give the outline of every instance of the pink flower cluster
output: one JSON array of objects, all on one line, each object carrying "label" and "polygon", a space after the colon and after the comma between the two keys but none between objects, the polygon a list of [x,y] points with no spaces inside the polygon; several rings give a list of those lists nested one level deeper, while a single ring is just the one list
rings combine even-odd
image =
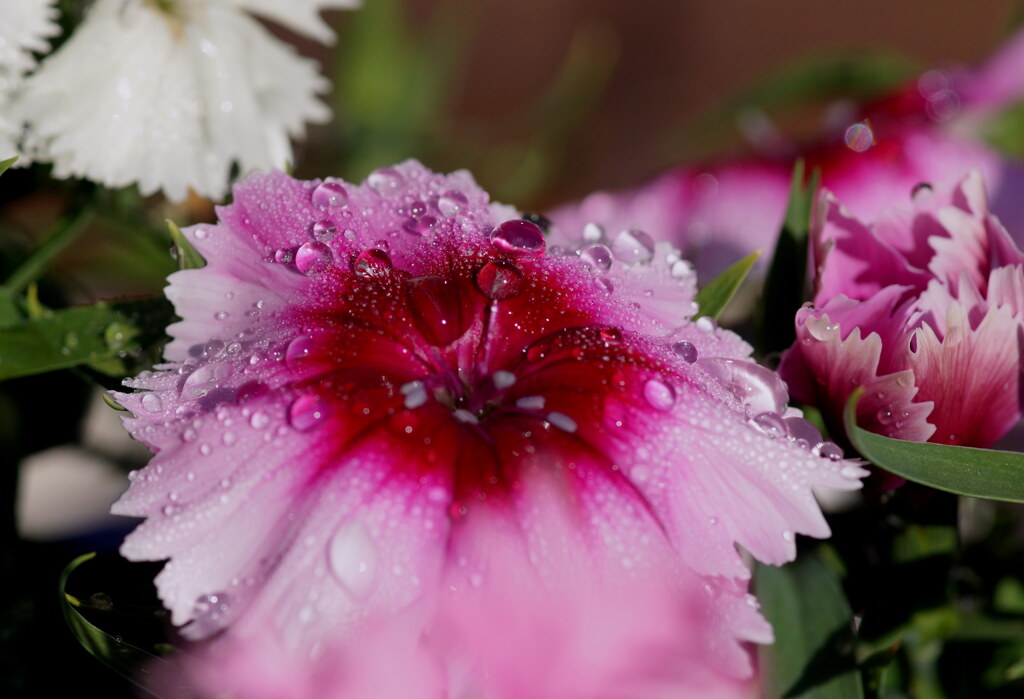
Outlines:
[{"label": "pink flower cluster", "polygon": [[133,560],[169,560],[155,582],[173,621],[192,639],[210,639],[185,666],[200,692],[329,697],[725,697],[744,696],[751,667],[742,641],[771,642],[772,633],[746,588],[750,572],[736,545],[760,561],[778,565],[795,557],[795,534],[829,535],[810,488],[856,489],[864,472],[790,408],[780,379],[749,360],[750,346],[696,313],[694,271],[674,247],[633,229],[607,237],[599,227],[550,236],[509,208],[492,203],[467,173],[438,175],[412,161],[375,171],[361,186],[335,180],[303,182],[279,173],[253,177],[235,188],[233,204],[218,209],[219,223],[185,231],[208,265],[172,275],[167,293],[182,320],[171,327],[165,363],[127,383],[137,391],[117,396],[132,414],[125,425],[155,453],[113,511],[146,519],[125,541],[122,552]]},{"label": "pink flower cluster", "polygon": [[822,406],[838,429],[845,400],[858,385],[867,389],[857,411],[860,426],[897,438],[986,447],[1004,435],[1021,417],[1021,339],[1024,335],[1024,256],[989,209],[981,176],[975,171],[946,192],[922,186],[915,194],[912,210],[892,210],[868,226],[855,219],[827,192],[820,200],[812,235],[817,270],[814,306],[802,309],[796,316],[797,341],[785,356],[780,369],[796,398]]}]

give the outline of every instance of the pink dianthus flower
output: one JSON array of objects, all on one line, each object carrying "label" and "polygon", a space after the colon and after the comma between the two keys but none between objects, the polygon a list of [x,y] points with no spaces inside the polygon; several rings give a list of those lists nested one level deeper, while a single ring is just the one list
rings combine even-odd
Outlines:
[{"label": "pink dianthus flower", "polygon": [[914,197],[912,210],[892,210],[868,226],[855,219],[827,192],[820,198],[812,232],[817,271],[814,305],[797,312],[797,341],[784,357],[780,370],[798,399],[818,404],[838,427],[845,400],[858,385],[867,389],[858,407],[858,423],[872,431],[902,439],[988,447],[1006,433],[1020,418],[1021,337],[1024,330],[1024,256],[989,209],[982,177],[975,171],[947,190],[921,188]]},{"label": "pink dianthus flower", "polygon": [[425,696],[540,696],[651,696],[731,696],[751,668],[741,641],[770,642],[771,630],[746,592],[749,573],[736,544],[761,561],[779,565],[795,556],[794,534],[829,535],[811,486],[855,489],[864,473],[786,406],[787,393],[777,376],[749,361],[750,346],[706,319],[693,323],[695,276],[673,247],[635,231],[609,239],[551,237],[509,208],[492,203],[466,172],[438,175],[412,161],[373,172],[362,186],[335,180],[303,182],[279,173],[253,177],[235,187],[233,204],[218,209],[219,224],[194,226],[185,233],[207,260],[205,268],[174,273],[167,292],[183,321],[171,326],[165,364],[126,383],[139,391],[117,396],[131,412],[127,428],[155,452],[113,511],[147,519],[126,539],[121,552],[133,560],[170,560],[156,579],[159,595],[189,639],[215,638],[205,652],[218,659],[191,671],[203,689],[241,691],[301,677],[296,696],[410,696],[389,655],[403,658]]}]

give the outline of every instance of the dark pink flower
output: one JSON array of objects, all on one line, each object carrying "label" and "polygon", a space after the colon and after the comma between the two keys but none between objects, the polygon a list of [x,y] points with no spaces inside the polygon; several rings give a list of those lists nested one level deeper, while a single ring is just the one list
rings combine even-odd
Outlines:
[{"label": "dark pink flower", "polygon": [[[750,673],[740,641],[769,642],[772,634],[745,588],[749,572],[735,545],[769,564],[793,559],[795,534],[829,535],[810,487],[857,488],[862,472],[784,405],[788,397],[778,377],[749,361],[750,346],[706,319],[693,323],[695,276],[673,247],[632,231],[614,237],[550,238],[509,208],[490,203],[468,174],[436,175],[412,161],[373,172],[364,184],[296,180],[280,173],[255,177],[235,188],[233,204],[218,209],[220,222],[185,231],[209,264],[173,275],[167,292],[183,321],[171,326],[166,364],[127,383],[140,391],[117,396],[133,414],[126,426],[156,453],[113,510],[146,519],[124,542],[123,555],[136,560],[170,560],[155,581],[161,597],[185,635],[199,640],[224,631],[215,644],[233,667],[249,667],[264,651],[291,668],[315,664],[327,687],[348,687],[354,675],[313,660],[324,652],[350,659],[349,668],[385,667],[376,650],[395,645],[438,673],[444,686],[478,688],[487,696],[510,697],[536,681],[536,697],[566,686],[569,678],[623,688],[615,696],[658,696],[696,690],[680,667],[705,666],[730,677]],[[554,640],[564,658],[537,652],[531,628]]]},{"label": "dark pink flower", "polygon": [[1024,97],[1024,80],[1019,58],[1024,51],[1023,31],[980,67],[928,71],[905,86],[860,106],[840,106],[830,111],[820,134],[809,142],[782,142],[777,138],[759,148],[760,155],[722,159],[678,168],[634,189],[621,192],[600,192],[556,209],[549,215],[554,224],[574,230],[592,221],[612,233],[637,225],[659,240],[668,240],[680,247],[702,276],[715,276],[733,262],[756,249],[771,250],[783,222],[794,163],[802,158],[808,171],[820,170],[823,186],[831,190],[855,217],[873,221],[889,208],[905,206],[917,184],[951,185],[970,169],[979,169],[990,189],[992,210],[1011,231],[1024,231],[1024,211],[1019,192],[1024,183],[1024,169],[983,142],[978,123],[997,109]]},{"label": "dark pink flower", "polygon": [[785,356],[780,370],[797,398],[822,406],[837,426],[845,400],[858,385],[867,389],[858,411],[860,425],[882,434],[905,439],[990,447],[1020,418],[1020,339],[1024,334],[1024,256],[989,209],[981,176],[976,171],[947,191],[922,188],[914,197],[912,210],[891,211],[870,226],[860,223],[828,193],[820,199],[813,235],[817,270],[815,303],[797,314],[797,341]]}]

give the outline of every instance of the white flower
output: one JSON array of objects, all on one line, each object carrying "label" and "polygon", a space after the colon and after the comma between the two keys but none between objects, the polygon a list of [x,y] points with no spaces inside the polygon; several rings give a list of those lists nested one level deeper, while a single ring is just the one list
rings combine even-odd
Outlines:
[{"label": "white flower", "polygon": [[60,33],[60,27],[54,22],[59,12],[53,7],[55,0],[3,0],[0,4],[0,93],[9,90],[21,75],[35,66],[34,53],[46,52],[50,48],[47,39]]},{"label": "white flower", "polygon": [[53,6],[55,0],[3,0],[0,4],[0,159],[6,159],[18,152],[14,143],[17,133],[16,124],[7,117],[9,94],[20,81],[24,73],[36,65],[33,52],[43,52],[49,49],[48,38],[59,34],[60,28],[54,21],[58,13]]},{"label": "white flower", "polygon": [[[326,122],[331,112],[316,96],[330,87],[314,62],[299,56],[290,46],[274,38],[245,8],[279,20],[288,12],[283,0],[97,0],[81,26],[61,49],[45,60],[36,73],[28,78],[12,109],[15,116],[28,125],[25,149],[35,159],[53,162],[55,177],[81,176],[115,188],[135,183],[145,195],[161,190],[172,200],[184,199],[189,189],[218,200],[225,195],[232,166],[236,163],[242,172],[283,167],[291,158],[290,138],[302,136],[305,122]],[[337,0],[299,0],[291,27],[323,39],[329,30],[314,17],[317,6],[351,4]]]}]

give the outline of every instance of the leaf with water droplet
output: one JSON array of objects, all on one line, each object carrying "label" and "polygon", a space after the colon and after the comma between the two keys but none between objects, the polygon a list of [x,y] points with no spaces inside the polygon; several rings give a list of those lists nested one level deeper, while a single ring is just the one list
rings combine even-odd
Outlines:
[{"label": "leaf with water droplet", "polygon": [[1019,453],[940,444],[912,442],[890,438],[867,431],[857,426],[856,407],[865,389],[859,386],[850,396],[844,409],[844,425],[848,437],[861,456],[880,468],[911,481],[959,495],[1011,502],[1024,502],[1024,454]]},{"label": "leaf with water droplet", "polygon": [[853,656],[852,613],[835,571],[816,553],[810,553],[781,568],[760,564],[756,566],[754,588],[761,605],[761,611],[774,628],[776,643],[759,647],[762,688],[766,699],[859,699],[864,697],[862,680]]},{"label": "leaf with water droplet", "polygon": [[113,604],[109,597],[101,593],[82,600],[66,591],[67,584],[73,572],[85,563],[97,557],[95,552],[76,557],[65,569],[61,575],[58,588],[63,613],[71,631],[84,649],[121,675],[141,688],[146,689],[145,676],[157,670],[159,665],[168,662],[159,656],[125,641],[123,636],[110,634],[86,618],[80,610],[92,610],[100,612],[111,612]]},{"label": "leaf with water droplet", "polygon": [[695,297],[699,310],[694,319],[706,316],[717,319],[722,312],[727,306],[747,276],[761,254],[761,250],[757,250],[732,265],[701,289]]},{"label": "leaf with water droplet", "polygon": [[204,267],[206,263],[204,259],[185,237],[178,226],[172,221],[168,219],[166,222],[170,233],[174,250],[174,257],[178,261],[179,269],[194,269]]},{"label": "leaf with water droplet", "polygon": [[173,314],[170,304],[162,298],[152,300],[96,304],[48,312],[37,318],[28,319],[6,326],[0,336],[0,380],[64,369],[87,364],[100,371],[123,375],[128,372],[118,358],[124,353],[137,351],[163,339],[166,326]]}]

